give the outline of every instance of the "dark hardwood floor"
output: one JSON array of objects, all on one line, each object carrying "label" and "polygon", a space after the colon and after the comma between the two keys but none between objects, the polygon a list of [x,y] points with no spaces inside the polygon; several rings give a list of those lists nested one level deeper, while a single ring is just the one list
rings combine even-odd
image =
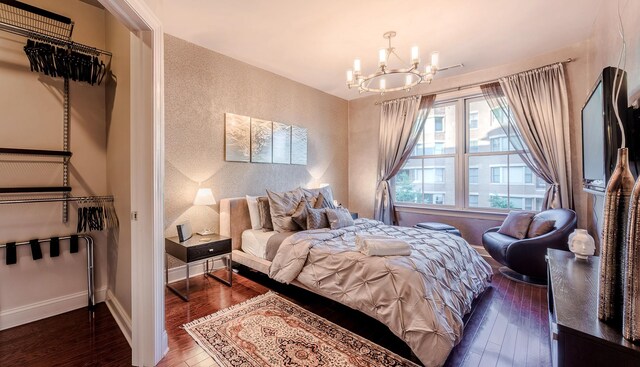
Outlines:
[{"label": "dark hardwood floor", "polygon": [[85,308],[76,310],[59,315],[6,330],[0,332],[0,367],[47,366],[130,366],[132,357],[131,350],[127,341],[104,303],[96,304],[96,310],[93,315]]},{"label": "dark hardwood floor", "polygon": [[[259,273],[244,271],[234,275],[234,285],[230,288],[210,278],[199,276],[191,278],[191,302],[185,302],[170,292],[166,292],[166,325],[169,338],[169,352],[159,365],[165,367],[215,366],[214,362],[180,326],[186,323],[271,290],[275,291],[311,311],[407,358],[412,358],[409,348],[382,324],[354,310],[298,288],[280,284]],[[468,318],[464,336],[447,361],[446,366],[550,366],[545,289],[514,282],[498,274],[494,278],[492,285],[478,301],[473,314]],[[86,310],[79,310],[0,332],[0,366],[128,366],[131,355],[130,348],[104,304],[99,304],[92,329]]]}]

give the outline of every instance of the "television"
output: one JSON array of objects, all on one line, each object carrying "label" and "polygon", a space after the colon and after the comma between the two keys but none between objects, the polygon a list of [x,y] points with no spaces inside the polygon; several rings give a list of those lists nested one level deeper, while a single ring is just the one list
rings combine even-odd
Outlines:
[{"label": "television", "polygon": [[629,110],[627,104],[626,73],[622,70],[612,67],[606,67],[599,76],[581,112],[582,121],[583,173],[583,188],[588,191],[604,192],[608,181],[615,167],[617,159],[617,151],[622,145],[622,136],[613,106],[612,96],[615,90],[614,79],[618,73],[616,84],[622,79],[622,84],[617,102],[620,117],[625,128],[626,146],[629,150],[630,161],[636,159],[636,150],[628,120]]}]

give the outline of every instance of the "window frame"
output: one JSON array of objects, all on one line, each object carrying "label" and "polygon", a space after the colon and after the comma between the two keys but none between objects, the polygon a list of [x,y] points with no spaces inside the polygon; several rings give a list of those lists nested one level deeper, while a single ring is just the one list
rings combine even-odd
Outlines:
[{"label": "window frame", "polygon": [[[501,151],[489,151],[485,152],[471,151],[471,143],[470,132],[478,128],[470,128],[468,116],[471,111],[469,103],[480,100],[486,103],[480,91],[472,93],[461,94],[437,100],[433,108],[454,105],[456,110],[454,129],[456,146],[455,153],[437,154],[426,154],[424,149],[421,155],[412,155],[407,159],[421,159],[424,171],[424,159],[452,158],[453,162],[455,182],[453,205],[416,203],[410,202],[396,202],[394,206],[410,208],[421,208],[433,210],[471,212],[503,215],[509,212],[509,208],[497,208],[474,206],[470,206],[469,194],[479,196],[478,192],[470,192],[470,185],[479,185],[476,183],[470,183],[468,169],[476,167],[469,164],[471,157],[482,156],[507,156],[507,163],[504,167],[504,172],[500,175],[506,175],[499,184],[507,186],[507,198],[511,199],[511,186],[509,182],[510,166],[512,157],[518,157],[522,151],[514,148],[508,139],[509,134],[503,132],[502,137],[507,137],[507,150]],[[537,191],[545,189],[537,185],[539,178],[531,169],[532,183],[522,183],[522,185],[530,185],[535,187]],[[490,108],[491,118],[490,125],[500,127],[500,123],[496,118]],[[447,130],[443,121],[441,131],[436,130],[434,122],[434,133],[443,133]],[[424,172],[423,174],[423,186],[419,196],[424,197],[428,192],[424,190]],[[542,200],[532,197],[533,212],[535,211],[537,200]],[[525,180],[526,174],[523,174],[523,180]],[[528,167],[524,163],[525,171]],[[445,184],[447,174],[445,171]],[[391,183],[395,186],[395,180]]]}]

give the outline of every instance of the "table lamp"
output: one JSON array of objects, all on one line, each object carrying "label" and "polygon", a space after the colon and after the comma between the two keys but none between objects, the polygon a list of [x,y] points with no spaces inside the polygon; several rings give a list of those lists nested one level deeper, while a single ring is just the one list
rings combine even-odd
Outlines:
[{"label": "table lamp", "polygon": [[[203,206],[215,205],[216,201],[210,188],[199,188],[196,195],[192,205]],[[207,228],[206,228],[201,231],[196,233],[203,236],[207,235],[214,234],[214,232]]]}]

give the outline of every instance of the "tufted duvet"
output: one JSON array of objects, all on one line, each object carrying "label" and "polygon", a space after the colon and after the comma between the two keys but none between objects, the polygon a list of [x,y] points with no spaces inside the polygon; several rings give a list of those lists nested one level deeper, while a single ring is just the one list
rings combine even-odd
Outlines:
[{"label": "tufted duvet", "polygon": [[[422,363],[428,366],[439,366],[444,363],[451,350],[461,339],[463,328],[463,316],[471,310],[472,301],[486,289],[492,273],[491,268],[465,240],[456,236],[430,230],[391,226],[368,219],[357,219],[355,225],[335,230],[313,230],[299,232],[287,238],[280,246],[270,268],[270,277],[285,284],[295,280],[318,293],[362,312],[386,324],[392,332],[405,341]],[[409,256],[390,256],[384,257],[366,256],[355,250],[355,237],[356,233],[388,235],[403,239],[410,243],[413,253]]]}]

